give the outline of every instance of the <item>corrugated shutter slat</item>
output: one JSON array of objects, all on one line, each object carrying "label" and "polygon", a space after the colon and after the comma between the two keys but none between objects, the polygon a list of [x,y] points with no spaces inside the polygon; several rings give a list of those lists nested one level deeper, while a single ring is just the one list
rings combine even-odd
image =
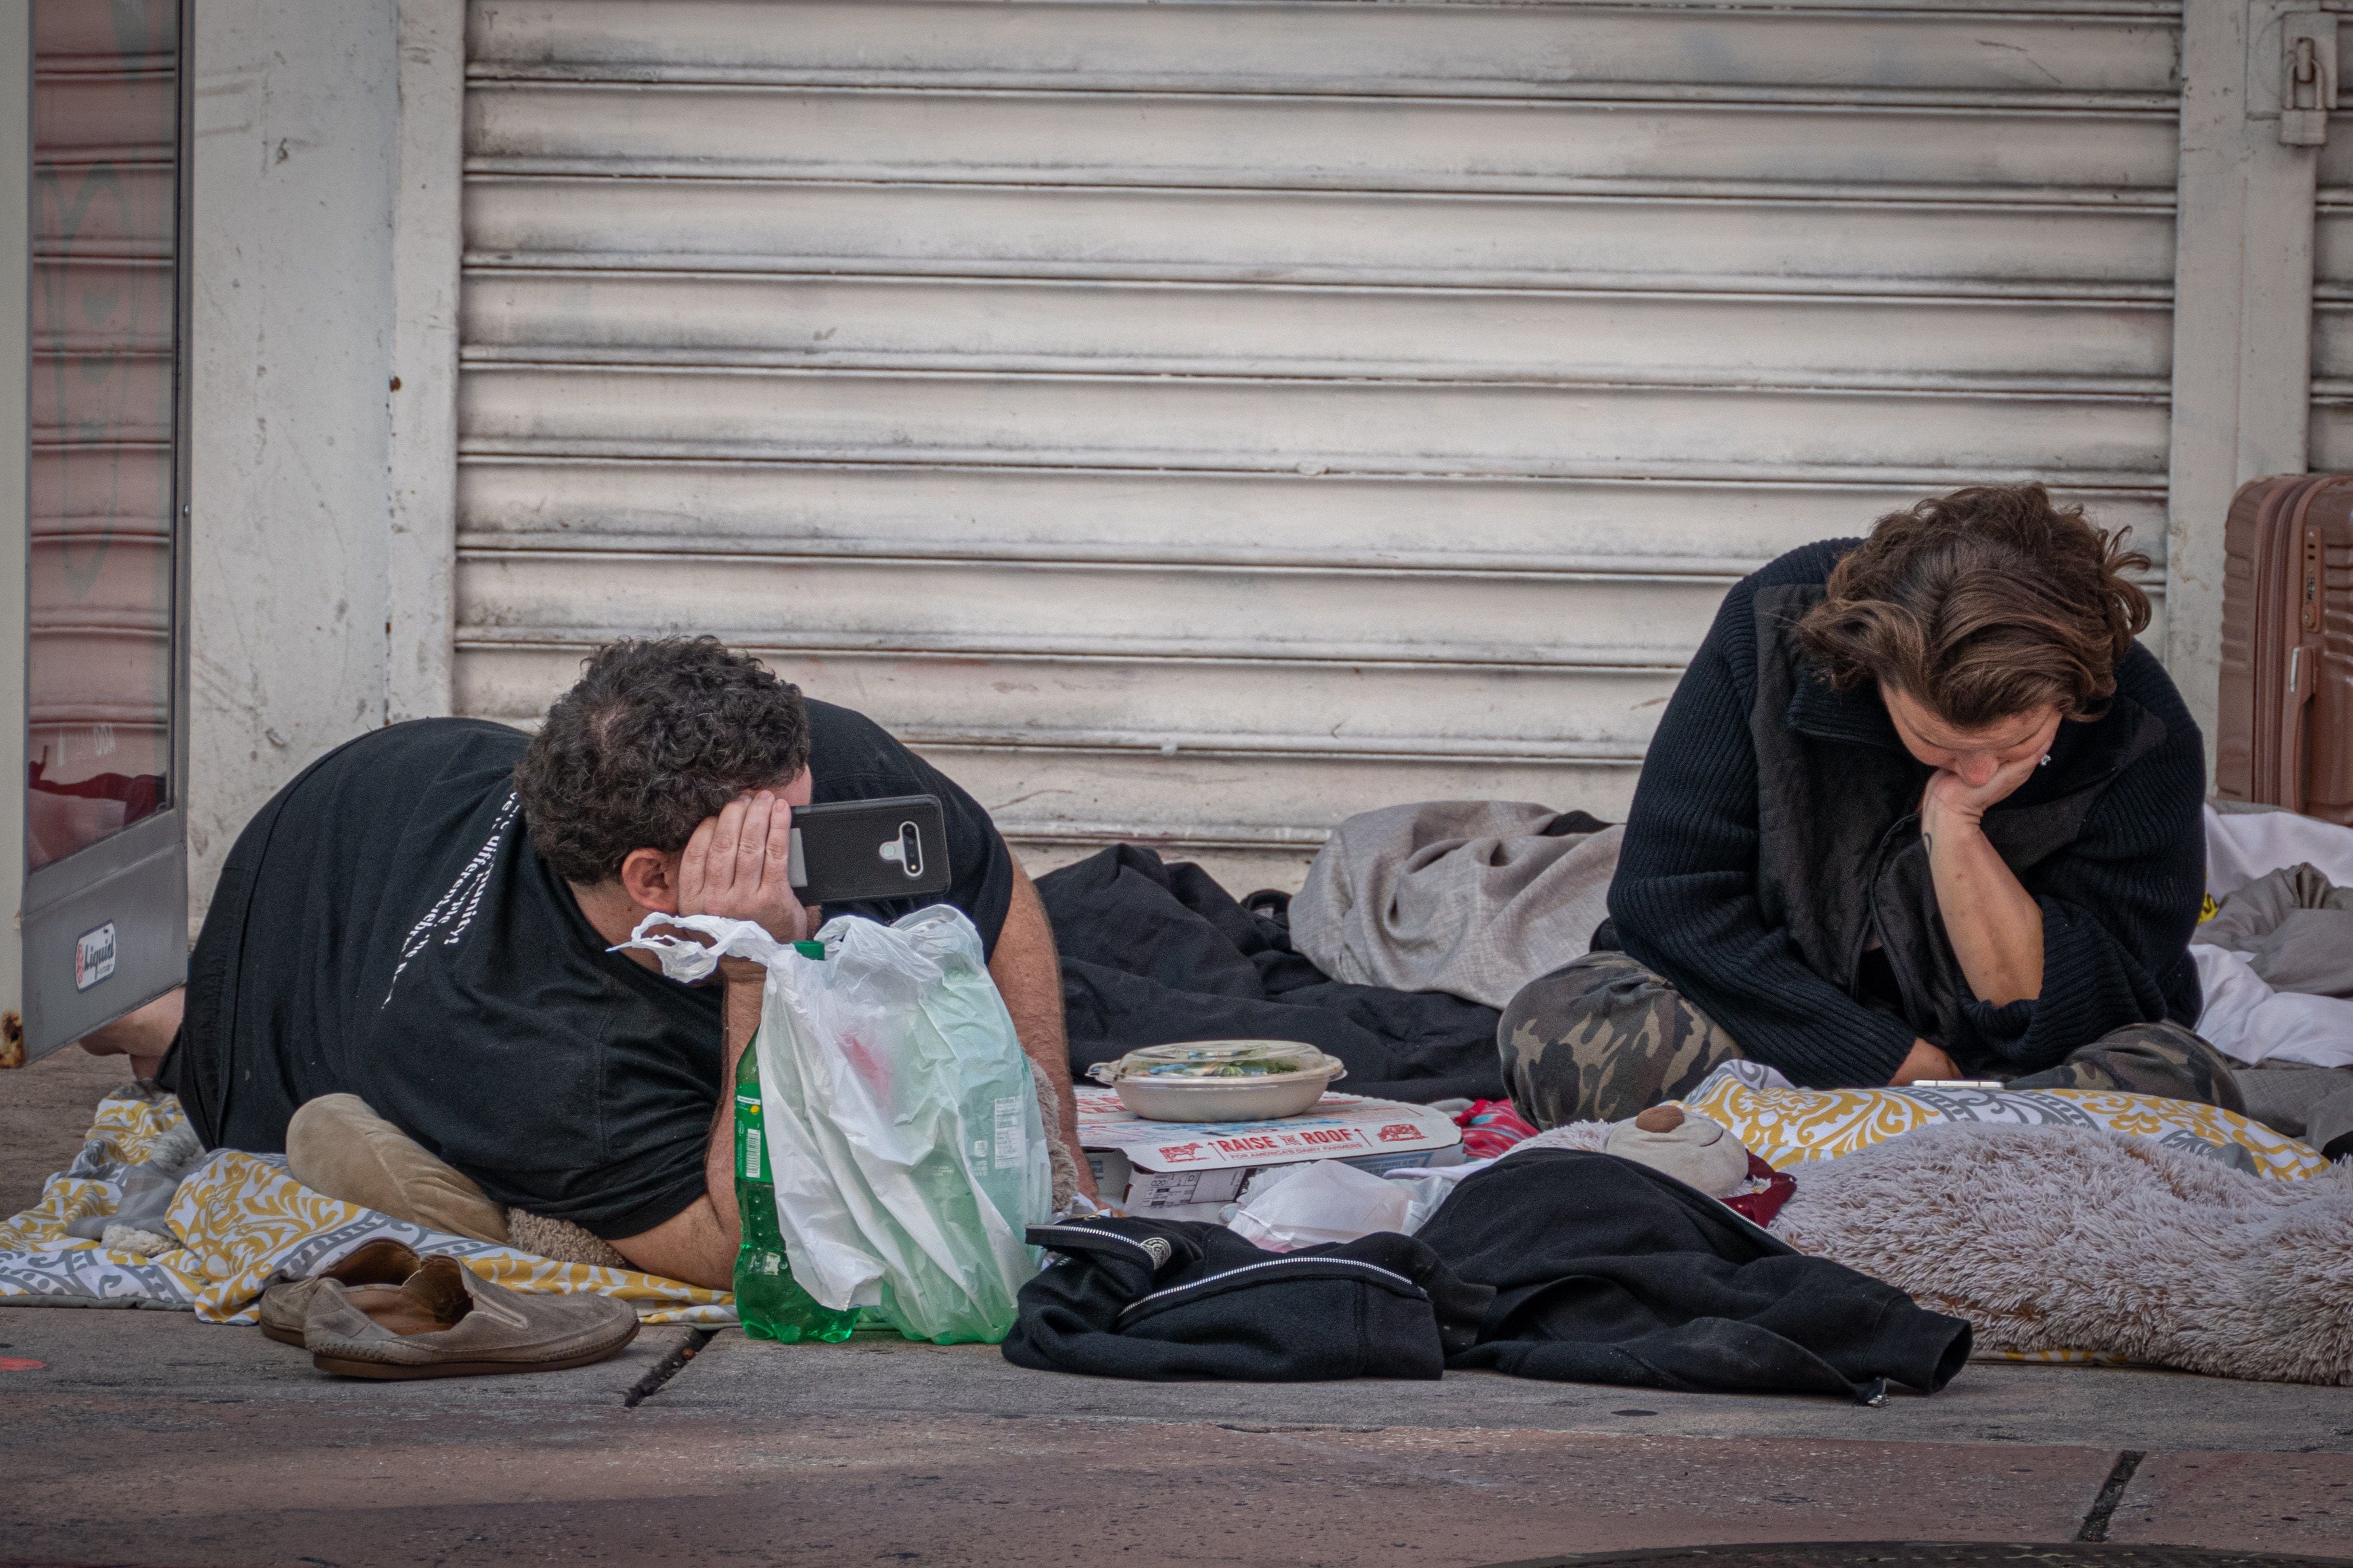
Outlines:
[{"label": "corrugated shutter slat", "polygon": [[468,119],[458,679],[461,710],[528,721],[599,638],[635,631],[715,631],[907,735],[979,795],[1042,862],[1117,836],[1161,838],[1250,883],[1293,879],[1324,830],[1347,812],[1402,799],[1496,795],[1620,814],[1655,716],[1729,581],[1778,552],[1972,479],[2045,477],[2161,552],[2168,439],[2178,18],[2172,6],[1406,5],[502,0],[474,8]]}]

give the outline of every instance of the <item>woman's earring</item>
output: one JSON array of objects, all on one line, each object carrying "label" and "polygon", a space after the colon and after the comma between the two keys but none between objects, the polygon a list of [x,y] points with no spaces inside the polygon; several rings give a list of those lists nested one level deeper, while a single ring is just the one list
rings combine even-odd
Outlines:
[{"label": "woman's earring", "polygon": [[2038,767],[2047,767],[2051,761],[2051,753],[2046,752],[2039,761]]}]

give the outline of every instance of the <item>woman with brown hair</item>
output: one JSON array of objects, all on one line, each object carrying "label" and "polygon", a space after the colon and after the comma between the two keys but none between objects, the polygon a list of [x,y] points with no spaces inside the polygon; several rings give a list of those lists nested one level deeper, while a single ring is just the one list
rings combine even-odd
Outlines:
[{"label": "woman with brown hair", "polygon": [[1521,1111],[1539,1125],[1622,1117],[1690,1091],[1721,1061],[1752,1057],[1809,1088],[1996,1078],[2019,1088],[2114,1088],[2241,1108],[2227,1062],[2192,1032],[2201,995],[2187,947],[2203,897],[2203,742],[2171,680],[2135,637],[2148,625],[2148,599],[2126,574],[2148,563],[2035,485],[1967,489],[1882,519],[1866,541],[1831,541],[1793,551],[1734,587],[1672,700],[1649,749],[1596,951],[1522,990],[1499,1026],[1505,1077]]}]

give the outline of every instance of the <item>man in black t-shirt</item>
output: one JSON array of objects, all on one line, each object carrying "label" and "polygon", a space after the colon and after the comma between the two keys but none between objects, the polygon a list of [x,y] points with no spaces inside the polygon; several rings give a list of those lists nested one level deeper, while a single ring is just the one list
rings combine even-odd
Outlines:
[{"label": "man in black t-shirt", "polygon": [[755,921],[782,941],[808,937],[825,914],[897,919],[928,899],[805,910],[786,876],[793,806],[928,793],[943,802],[954,884],[944,899],[972,919],[1033,1067],[1057,1091],[1066,1145],[1076,1148],[1054,942],[1037,893],[977,802],[860,714],[803,698],[753,660],[705,638],[619,643],[600,651],[533,736],[483,721],[425,720],[366,734],[313,763],[261,809],[227,858],[181,992],[85,1041],[86,1049],[130,1054],[143,1072],[169,1039],[160,1069],[208,1145],[276,1152],[297,1109],[322,1096],[351,1093],[500,1205],[581,1226],[651,1273],[725,1288],[738,1245],[728,1086],[757,1022],[764,970],[730,959],[719,985],[693,988],[664,979],[649,953],[609,952],[649,913],[706,913]]}]

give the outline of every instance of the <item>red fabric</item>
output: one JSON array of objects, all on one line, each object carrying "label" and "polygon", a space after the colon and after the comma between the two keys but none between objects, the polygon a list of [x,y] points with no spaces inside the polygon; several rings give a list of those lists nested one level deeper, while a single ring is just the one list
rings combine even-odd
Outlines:
[{"label": "red fabric", "polygon": [[125,825],[153,814],[161,805],[164,778],[155,774],[125,775],[118,773],[101,773],[78,782],[60,784],[45,779],[46,759],[31,763],[27,783],[28,789],[70,797],[121,801],[126,805]]},{"label": "red fabric", "polygon": [[1501,1155],[1520,1142],[1535,1134],[1537,1129],[1520,1117],[1508,1100],[1478,1100],[1455,1118],[1456,1124],[1463,1129],[1462,1150],[1467,1159],[1485,1159]]},{"label": "red fabric", "polygon": [[1792,1175],[1777,1172],[1755,1153],[1747,1155],[1749,1178],[1767,1181],[1769,1184],[1766,1190],[1736,1195],[1723,1200],[1725,1204],[1761,1227],[1768,1226],[1794,1192],[1797,1183]]}]

